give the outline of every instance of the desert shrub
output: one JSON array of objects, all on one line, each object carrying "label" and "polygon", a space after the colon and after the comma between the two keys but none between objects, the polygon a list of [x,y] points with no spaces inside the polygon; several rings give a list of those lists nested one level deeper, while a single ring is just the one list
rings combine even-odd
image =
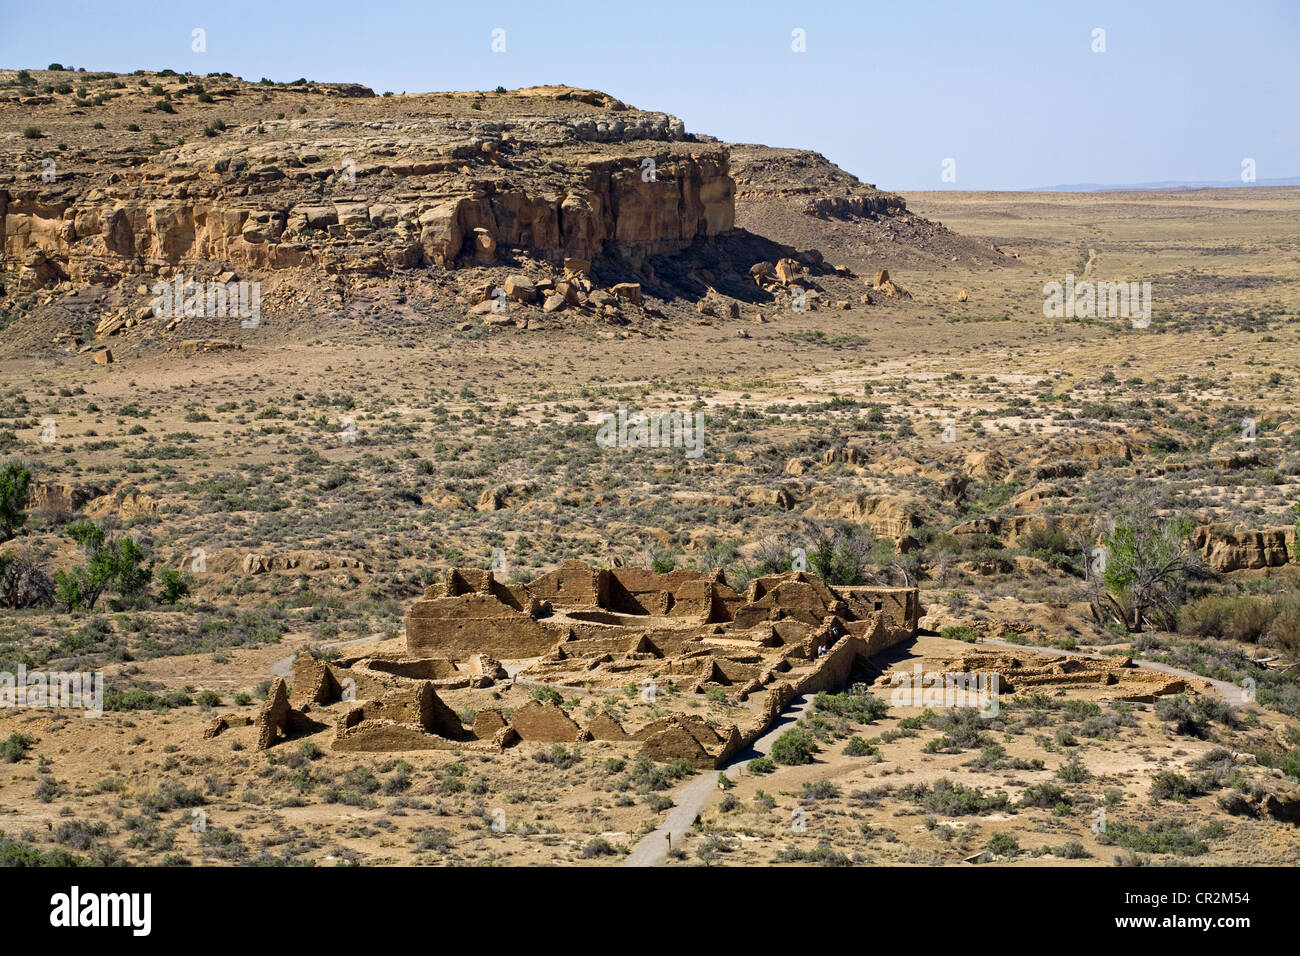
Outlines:
[{"label": "desert shrub", "polygon": [[107,825],[100,821],[89,823],[81,821],[67,821],[59,824],[55,831],[55,838],[58,843],[69,847],[74,850],[87,850],[92,846],[97,838],[104,835],[107,831]]},{"label": "desert shrub", "polygon": [[1194,785],[1202,792],[1208,792],[1230,786],[1235,787],[1244,784],[1244,779],[1237,767],[1231,751],[1220,747],[1214,749],[1193,763],[1193,767],[1197,772],[1193,779]]},{"label": "desert shrub", "polygon": [[1062,859],[1081,859],[1089,857],[1089,853],[1081,842],[1076,840],[1068,842],[1058,850],[1054,854]]},{"label": "desert shrub", "polygon": [[1158,718],[1174,724],[1174,733],[1201,738],[1207,737],[1211,723],[1217,722],[1229,727],[1235,726],[1236,720],[1234,711],[1229,705],[1215,698],[1193,694],[1181,694],[1160,698],[1156,703],[1155,711]]},{"label": "desert shrub", "polygon": [[124,691],[118,688],[106,687],[104,695],[104,707],[105,711],[164,710],[182,706],[189,706],[193,704],[193,698],[183,690],[157,694],[142,687],[133,687]]},{"label": "desert shrub", "polygon": [[1138,853],[1165,853],[1183,856],[1199,856],[1208,852],[1209,847],[1197,834],[1187,831],[1182,824],[1174,819],[1155,823],[1145,830],[1130,824],[1107,824],[1104,833],[1104,842],[1117,844]]},{"label": "desert shrub", "polygon": [[451,846],[450,838],[447,832],[441,829],[427,829],[418,833],[415,838],[415,845],[417,850],[427,851],[444,852]]},{"label": "desert shrub", "polygon": [[21,842],[7,839],[0,832],[0,867],[83,867],[89,865],[86,859],[69,853],[62,849],[55,849],[47,853]]},{"label": "desert shrub", "polygon": [[864,526],[853,524],[821,526],[818,530],[811,549],[807,553],[808,568],[830,585],[849,586],[868,583],[867,570],[869,558],[876,546],[876,540]]},{"label": "desert shrub", "polygon": [[606,840],[600,837],[595,837],[589,841],[583,848],[581,852],[582,858],[587,859],[616,855],[618,851]]},{"label": "desert shrub", "polygon": [[33,738],[17,732],[12,732],[0,745],[0,762],[7,763],[15,763],[23,758],[34,742]]},{"label": "desert shrub", "polygon": [[844,854],[835,850],[824,842],[819,844],[812,850],[806,851],[791,847],[787,847],[776,854],[776,858],[779,862],[798,863],[814,863],[824,866],[844,867],[853,865],[851,860]]},{"label": "desert shrub", "polygon": [[848,742],[843,751],[844,755],[849,756],[874,756],[879,752],[877,747],[869,743],[861,737],[853,736]]},{"label": "desert shrub", "polygon": [[1019,805],[1023,807],[1033,807],[1047,809],[1053,808],[1068,801],[1065,789],[1050,783],[1040,783],[1026,788]]},{"label": "desert shrub", "polygon": [[1076,750],[1070,757],[1057,771],[1058,777],[1067,783],[1083,783],[1090,779],[1092,774],[1083,764],[1079,754]]},{"label": "desert shrub", "polygon": [[1020,851],[1018,840],[1010,834],[999,832],[995,832],[990,839],[987,847],[988,851],[996,856],[1016,856]]},{"label": "desert shrub", "polygon": [[822,691],[815,695],[813,704],[816,709],[863,723],[870,723],[886,715],[889,710],[889,703],[869,693],[844,693],[832,694]]},{"label": "desert shrub", "polygon": [[796,726],[786,731],[777,738],[772,747],[771,757],[776,763],[786,765],[798,765],[812,763],[819,748],[811,733],[804,728]]},{"label": "desert shrub", "polygon": [[837,786],[829,780],[820,780],[812,782],[805,782],[802,787],[801,802],[814,802],[839,796],[840,792]]},{"label": "desert shrub", "polygon": [[932,787],[922,783],[910,785],[901,791],[902,798],[919,804],[931,812],[954,816],[985,813],[991,810],[1005,809],[1009,803],[1008,795],[1000,791],[988,795],[979,788],[970,788],[941,777]]},{"label": "desert shrub", "polygon": [[638,757],[627,776],[627,785],[634,786],[643,793],[669,789],[674,782],[694,773],[694,767],[687,761],[679,759],[658,767],[647,757]]},{"label": "desert shrub", "polygon": [[993,723],[982,717],[980,711],[974,708],[958,708],[949,708],[943,715],[932,714],[928,720],[929,725],[945,732],[943,736],[929,741],[924,749],[929,753],[942,752],[952,753],[970,749],[981,749],[992,742],[986,731]]},{"label": "desert shrub", "polygon": [[1077,551],[1075,544],[1066,532],[1053,524],[1031,527],[1020,539],[1019,544],[1023,551],[1057,566],[1062,558],[1073,561]]},{"label": "desert shrub", "polygon": [[532,695],[533,699],[546,703],[551,703],[559,706],[563,701],[563,696],[553,688],[548,686],[535,689]]},{"label": "desert shrub", "polygon": [[56,591],[55,582],[29,552],[14,553],[7,552],[0,554],[0,606],[12,609],[32,607],[48,607],[54,604]]},{"label": "desert shrub", "polygon": [[155,792],[142,800],[142,805],[148,809],[161,812],[202,806],[207,802],[204,794],[196,789],[190,788],[176,782],[165,782]]},{"label": "desert shrub", "polygon": [[1186,802],[1189,797],[1198,796],[1203,792],[1198,785],[1184,776],[1172,771],[1162,771],[1154,777],[1150,793],[1152,802],[1161,802],[1168,799],[1172,799],[1181,802]]},{"label": "desert shrub", "polygon": [[558,769],[568,769],[581,762],[581,753],[577,750],[570,751],[561,744],[556,744],[548,751],[539,751],[533,755],[533,759],[540,763],[548,764],[554,766]]}]

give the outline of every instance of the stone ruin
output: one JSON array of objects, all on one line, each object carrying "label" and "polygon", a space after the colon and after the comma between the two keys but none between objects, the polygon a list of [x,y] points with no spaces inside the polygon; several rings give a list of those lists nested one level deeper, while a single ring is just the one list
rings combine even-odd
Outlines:
[{"label": "stone ruin", "polygon": [[[638,568],[599,569],[572,561],[527,583],[503,584],[487,569],[453,568],[412,605],[407,618],[407,654],[323,660],[300,654],[292,674],[293,695],[272,707],[270,696],[258,720],[260,745],[269,746],[281,734],[311,720],[311,709],[342,700],[349,705],[337,721],[333,748],[344,752],[443,749],[496,752],[517,742],[577,742],[595,739],[628,743],[656,761],[684,758],[700,769],[720,766],[763,734],[796,695],[844,687],[855,667],[888,647],[915,636],[920,610],[916,588],[831,586],[807,571],[756,577],[742,593],[728,585],[721,571],[676,570],[664,573]],[[737,723],[721,727],[692,714],[672,713],[638,728],[625,727],[607,712],[585,719],[550,701],[532,700],[507,715],[495,707],[481,710],[468,728],[437,694],[439,690],[488,687],[498,683],[597,694],[624,694],[630,686],[668,711],[683,695],[720,694],[749,713]],[[281,681],[272,687],[277,703],[286,692]]]}]

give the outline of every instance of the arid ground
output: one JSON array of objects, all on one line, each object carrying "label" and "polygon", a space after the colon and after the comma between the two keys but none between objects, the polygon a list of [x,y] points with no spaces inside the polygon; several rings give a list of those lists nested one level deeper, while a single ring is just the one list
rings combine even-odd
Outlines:
[{"label": "arid ground", "polygon": [[[406,609],[446,567],[505,565],[497,576],[523,580],[564,562],[718,568],[739,588],[766,562],[835,530],[860,544],[869,581],[921,588],[922,632],[861,678],[886,702],[888,673],[987,653],[1037,660],[1065,650],[1132,657],[1187,672],[1186,693],[1144,701],[1130,686],[1051,685],[1004,696],[996,718],[936,705],[864,711],[861,694],[829,695],[800,719],[818,747],[810,762],[751,765],[715,787],[668,864],[1296,864],[1300,858],[1300,651],[1300,564],[1265,537],[1293,543],[1300,470],[1300,188],[1084,193],[908,193],[907,212],[930,231],[782,212],[771,198],[747,200],[737,146],[735,224],[775,243],[817,248],[843,272],[825,274],[812,308],[793,310],[783,292],[749,301],[712,290],[705,310],[670,281],[621,321],[531,308],[529,322],[485,322],[459,271],[432,268],[340,277],[297,268],[265,274],[261,326],[83,340],[115,354],[110,365],[54,337],[141,293],[91,282],[35,305],[10,277],[0,334],[0,457],[23,461],[40,487],[26,522],[0,549],[28,556],[53,576],[85,560],[64,525],[83,513],[137,540],[156,567],[148,596],[102,596],[93,608],[0,609],[0,670],[104,671],[108,711],[98,719],[46,708],[0,709],[0,830],[9,856],[69,854],[99,864],[615,864],[659,824],[698,771],[643,762],[621,744],[516,745],[501,755],[331,753],[332,727],[257,751],[250,727],[203,738],[213,715],[253,712],[294,653],[350,640],[400,651]],[[1174,618],[1130,633],[1094,619],[1084,565],[1098,533],[1137,502],[1196,527],[1205,570],[1185,590]],[[704,411],[703,452],[597,446],[596,417],[618,409]],[[1151,319],[1144,328],[1122,317],[1045,318],[1043,285],[1076,279],[1151,282]],[[533,690],[506,684],[442,695],[458,713],[525,704]],[[563,694],[572,706],[654,717],[632,687],[623,698]],[[538,264],[524,257],[475,272],[493,284]],[[698,697],[675,706],[719,719],[734,705]],[[162,569],[178,570],[188,593],[160,596]],[[24,148],[13,111],[3,114],[6,143]],[[876,292],[878,269],[911,298]],[[292,568],[247,558],[295,555]]]}]

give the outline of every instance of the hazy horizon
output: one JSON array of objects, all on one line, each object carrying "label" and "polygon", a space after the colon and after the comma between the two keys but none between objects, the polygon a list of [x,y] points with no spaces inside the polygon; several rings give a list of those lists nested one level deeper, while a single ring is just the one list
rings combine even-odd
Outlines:
[{"label": "hazy horizon", "polygon": [[[1224,12],[1207,3],[1079,4],[1048,11],[1018,0],[986,10],[933,2],[881,13],[838,2],[795,11],[770,2],[702,6],[669,1],[651,8],[610,9],[572,1],[545,5],[504,2],[490,10],[411,2],[356,6],[331,0],[269,8],[239,0],[219,7],[184,2],[160,10],[134,0],[108,7],[72,2],[54,31],[45,7],[27,6],[0,10],[0,62],[11,68],[42,69],[54,62],[95,71],[159,70],[366,84],[378,93],[507,88],[560,83],[605,91],[639,108],[679,115],[689,131],[733,141],[815,150],[866,181],[891,190],[1044,189],[1063,184],[1239,183],[1244,162],[1252,160],[1258,182],[1300,176],[1300,131],[1278,115],[1278,104],[1300,100],[1300,82],[1292,66],[1300,41],[1300,6],[1262,1]],[[195,52],[194,30],[202,30],[204,52]]]}]

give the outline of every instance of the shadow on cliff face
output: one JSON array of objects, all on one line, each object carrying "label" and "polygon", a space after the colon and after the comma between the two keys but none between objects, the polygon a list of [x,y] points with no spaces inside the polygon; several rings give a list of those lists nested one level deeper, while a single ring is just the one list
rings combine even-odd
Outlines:
[{"label": "shadow on cliff face", "polygon": [[639,282],[646,293],[669,302],[677,300],[699,301],[712,289],[719,293],[752,304],[771,303],[776,297],[757,284],[750,272],[751,267],[762,262],[773,264],[783,258],[797,259],[814,276],[826,272],[821,254],[814,250],[799,252],[793,247],[777,243],[744,229],[735,229],[710,237],[698,237],[686,248],[676,253],[638,256],[614,253],[602,256],[593,263],[593,279],[605,287],[621,282]]}]

